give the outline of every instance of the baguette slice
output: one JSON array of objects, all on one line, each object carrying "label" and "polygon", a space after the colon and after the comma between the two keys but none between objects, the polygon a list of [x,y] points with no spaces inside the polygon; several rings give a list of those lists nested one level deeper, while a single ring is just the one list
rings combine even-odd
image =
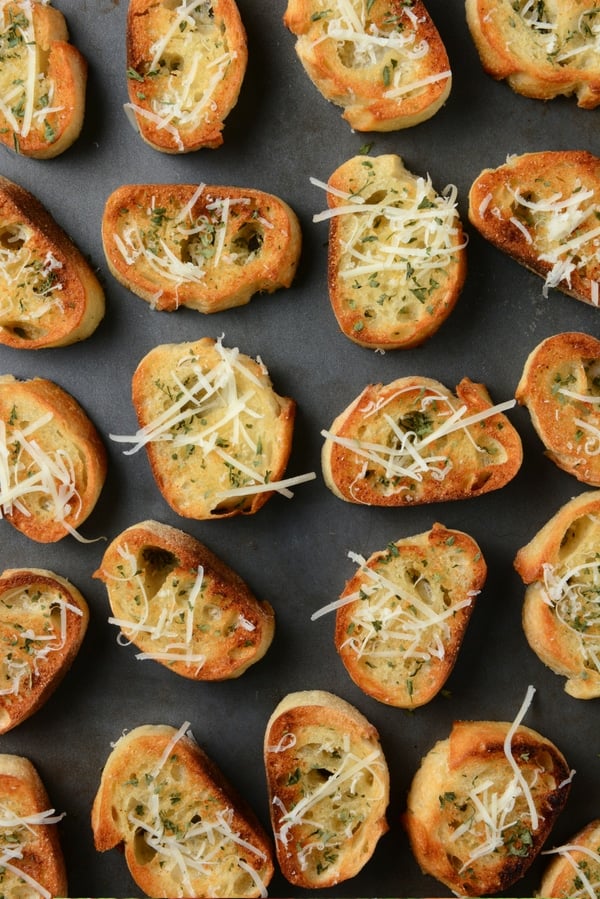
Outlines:
[{"label": "baguette slice", "polygon": [[525,0],[466,0],[467,22],[484,70],[495,79],[506,81],[516,93],[535,99],[548,100],[561,95],[576,95],[578,107],[594,109],[600,101],[600,59],[595,32],[597,9],[586,0],[556,0],[552,3],[530,3]]},{"label": "baguette slice", "polygon": [[132,113],[141,137],[154,149],[171,154],[191,152],[201,148],[218,148],[223,142],[222,132],[225,119],[237,102],[246,71],[248,52],[245,32],[235,0],[130,0],[127,18],[126,48],[129,102],[125,108]]},{"label": "baguette slice", "polygon": [[323,432],[322,466],[325,482],[335,495],[348,502],[381,506],[401,506],[461,499],[477,496],[503,487],[517,474],[522,462],[522,447],[519,435],[503,413],[504,409],[512,407],[513,401],[493,406],[486,387],[464,378],[457,387],[455,395],[442,384],[430,378],[412,376],[398,379],[387,385],[369,385],[334,421],[329,430]]},{"label": "baguette slice", "polygon": [[458,895],[481,896],[505,891],[524,875],[541,849],[567,799],[570,788],[570,772],[564,757],[552,742],[527,726],[495,721],[460,721],[455,723],[449,737],[436,743],[423,759],[409,789],[407,808],[403,818],[414,855],[423,872],[436,878]]},{"label": "baguette slice", "polygon": [[456,206],[456,188],[448,188],[442,195],[436,194],[429,177],[416,176],[408,170],[399,155],[389,154],[371,158],[361,155],[353,157],[335,170],[328,182],[328,212],[314,218],[330,218],[328,274],[329,295],[339,327],[346,336],[359,345],[374,349],[403,349],[418,346],[436,332],[455,306],[466,277],[466,241]]},{"label": "baguette slice", "polygon": [[560,468],[590,486],[600,487],[600,340],[584,333],[566,332],[545,339],[529,354],[515,394],[519,403],[527,407],[534,427],[545,448],[547,456]]},{"label": "baguette slice", "polygon": [[155,521],[145,521],[128,528],[110,543],[95,576],[105,583],[113,615],[110,622],[119,626],[122,636],[142,650],[136,658],[156,660],[180,675],[194,680],[211,681],[238,677],[267,652],[274,633],[274,614],[270,605],[256,599],[241,578],[195,538],[177,529]]},{"label": "baguette slice", "polygon": [[103,290],[93,271],[81,253],[38,200],[22,187],[0,176],[0,343],[18,349],[36,349],[68,345],[84,339],[92,334],[104,316],[105,302]]},{"label": "baguette slice", "polygon": [[389,799],[389,774],[377,731],[358,710],[341,698],[325,691],[307,690],[288,694],[276,707],[267,724],[264,745],[266,773],[277,856],[282,873],[290,883],[304,888],[321,889],[333,886],[356,875],[370,859],[380,838],[387,830],[386,811]]},{"label": "baguette slice", "polygon": [[343,117],[354,130],[385,132],[411,127],[432,117],[443,105],[450,94],[452,78],[447,52],[439,33],[421,0],[407,3],[402,0],[348,0],[289,0],[283,22],[296,37],[296,52],[309,77],[325,98],[343,108]]},{"label": "baguette slice", "polygon": [[0,52],[2,60],[0,70],[0,142],[23,156],[45,159],[55,157],[69,148],[80,134],[84,119],[87,72],[87,63],[81,53],[70,43],[66,21],[62,13],[45,2],[34,0],[9,0],[3,3],[0,12]]},{"label": "baguette slice", "polygon": [[2,477],[0,491],[0,515],[30,539],[43,543],[55,542],[70,534],[79,537],[77,529],[91,513],[100,495],[107,472],[106,451],[96,429],[77,401],[54,382],[41,378],[21,381],[10,375],[1,375],[0,380],[0,452]]},{"label": "baguette slice", "polygon": [[300,225],[294,212],[283,200],[258,190],[200,185],[124,185],[111,194],[105,206],[102,225],[103,246],[110,271],[120,283],[161,311],[173,311],[183,305],[207,314],[246,304],[259,291],[272,292],[281,287],[290,287],[297,268],[301,247]]},{"label": "baguette slice", "polygon": [[112,437],[134,445],[130,453],[145,447],[155,480],[165,500],[180,516],[202,520],[256,513],[279,486],[278,482],[285,470],[291,449],[295,402],[276,394],[263,364],[209,337],[190,343],[162,345],[154,348],[141,360],[133,375],[132,395],[140,429],[133,437]]},{"label": "baguette slice", "polygon": [[441,689],[452,671],[478,594],[485,583],[487,568],[478,544],[464,532],[448,529],[436,522],[430,531],[390,543],[385,550],[373,553],[368,559],[357,557],[359,569],[346,585],[336,606],[335,646],[350,677],[365,692],[381,702],[401,708],[416,708],[429,702]]},{"label": "baguette slice", "polygon": [[600,819],[595,819],[583,828],[566,844],[546,851],[545,854],[555,855],[543,874],[540,888],[537,895],[553,899],[567,899],[567,897],[597,896],[597,886],[600,881]]},{"label": "baguette slice", "polygon": [[38,710],[56,689],[71,666],[81,646],[89,620],[88,606],[82,594],[66,579],[44,568],[5,569],[0,579],[0,733],[5,733],[15,727]]},{"label": "baguette slice", "polygon": [[68,895],[66,870],[56,825],[63,815],[56,815],[50,804],[46,790],[37,771],[28,759],[17,755],[1,754],[0,759],[0,863],[2,870],[2,887],[4,897],[63,897]]},{"label": "baguette slice", "polygon": [[264,895],[273,873],[272,851],[269,839],[253,813],[191,736],[187,722],[178,730],[166,725],[145,725],[136,727],[118,740],[107,760],[93,805],[91,818],[96,850],[103,851],[122,846],[128,867],[136,883],[148,896],[161,897],[257,897]]},{"label": "baguette slice", "polygon": [[600,491],[587,491],[563,505],[525,546],[518,551],[514,565],[527,587],[522,615],[524,631],[531,648],[550,669],[566,678],[565,690],[569,695],[581,699],[600,698],[600,603],[596,589],[600,572],[598,545],[600,538]]},{"label": "baguette slice", "polygon": [[600,298],[600,261],[597,244],[597,228],[600,211],[600,159],[586,151],[567,150],[536,152],[510,157],[506,163],[494,169],[485,169],[473,182],[469,195],[469,219],[485,239],[516,261],[544,279],[543,294],[547,296],[549,289],[554,288],[585,303],[597,306]]}]

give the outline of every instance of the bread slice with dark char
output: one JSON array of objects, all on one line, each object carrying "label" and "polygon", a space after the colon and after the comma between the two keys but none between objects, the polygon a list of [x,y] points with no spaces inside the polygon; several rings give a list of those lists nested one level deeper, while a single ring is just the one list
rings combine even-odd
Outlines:
[{"label": "bread slice with dark char", "polygon": [[139,659],[154,659],[181,676],[200,681],[224,680],[237,677],[262,658],[271,644],[274,631],[274,611],[268,602],[257,600],[241,577],[194,537],[178,529],[149,519],[129,527],[109,543],[95,576],[105,584],[112,612],[111,622],[119,627],[121,636],[140,648]]},{"label": "bread slice with dark char", "polygon": [[567,899],[567,897],[594,896],[600,877],[600,819],[594,819],[581,829],[565,844],[545,850],[545,855],[552,858],[543,873],[539,890],[536,895],[550,899]]}]

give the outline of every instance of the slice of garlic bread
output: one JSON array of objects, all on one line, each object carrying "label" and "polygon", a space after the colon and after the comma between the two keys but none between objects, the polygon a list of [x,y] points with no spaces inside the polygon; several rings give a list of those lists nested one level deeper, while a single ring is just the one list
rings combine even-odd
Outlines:
[{"label": "slice of garlic bread", "polygon": [[185,153],[203,148],[216,148],[222,144],[224,121],[237,102],[246,70],[248,53],[245,31],[235,0],[130,0],[127,17],[127,68],[129,103],[125,108],[130,112],[143,139],[155,149],[167,153]]},{"label": "slice of garlic bread", "polygon": [[138,659],[153,659],[181,676],[196,680],[221,680],[238,677],[265,654],[271,643],[274,631],[274,612],[267,602],[257,600],[240,577],[198,540],[178,529],[155,521],[145,521],[127,528],[110,543],[94,576],[105,583],[112,612],[111,622],[119,628],[122,639],[133,643],[139,648]]},{"label": "slice of garlic bread", "polygon": [[541,660],[554,672],[566,678],[565,690],[569,695],[581,699],[600,698],[600,599],[596,588],[600,578],[600,562],[598,558],[598,544],[600,540],[600,491],[587,491],[564,504],[516,555],[515,568],[527,586],[522,614],[523,626],[528,643]]},{"label": "slice of garlic bread", "polygon": [[456,188],[450,186],[441,194],[436,193],[429,177],[412,174],[398,155],[388,154],[376,157],[356,156],[341,165],[330,177],[327,184],[328,211],[315,216],[314,221],[329,219],[328,289],[333,310],[342,332],[355,343],[373,349],[403,349],[418,346],[436,332],[455,306],[466,277],[466,240],[458,213]]},{"label": "slice of garlic bread", "polygon": [[18,349],[36,349],[69,345],[89,337],[98,326],[105,313],[104,292],[94,272],[82,254],[49,213],[33,195],[19,185],[0,176],[0,343]]},{"label": "slice of garlic bread", "polygon": [[522,445],[518,433],[503,413],[515,404],[514,400],[493,406],[486,387],[464,378],[457,387],[455,394],[439,382],[429,378],[413,376],[398,379],[387,385],[368,385],[323,433],[322,465],[325,482],[335,495],[348,502],[382,506],[400,506],[463,499],[480,495],[503,487],[517,474],[522,462]]},{"label": "slice of garlic bread", "polygon": [[600,879],[600,819],[595,819],[585,826],[567,843],[557,847],[545,850],[544,855],[554,856],[543,873],[540,887],[536,894],[547,899],[582,899],[586,897],[593,899],[597,896]]},{"label": "slice of garlic bread", "polygon": [[159,897],[194,897],[198,898],[237,897],[247,899],[264,896],[273,873],[272,850],[268,837],[254,814],[192,737],[186,721],[179,730],[165,725],[141,725],[128,732],[117,741],[106,762],[92,809],[92,825],[96,849],[101,852],[121,847],[132,876],[145,895]]},{"label": "slice of garlic bread", "polygon": [[264,741],[264,757],[277,856],[282,873],[290,883],[304,888],[321,889],[331,887],[356,875],[370,859],[380,838],[387,830],[386,811],[389,799],[389,774],[377,731],[359,711],[340,697],[322,690],[310,690],[287,694],[276,707],[268,721]]},{"label": "slice of garlic bread", "polygon": [[355,131],[391,131],[413,126],[431,117],[443,106],[451,90],[452,76],[445,46],[436,27],[421,0],[332,0],[289,0],[283,22],[296,37],[296,52],[309,77],[325,98],[343,108],[343,117]]},{"label": "slice of garlic bread", "polygon": [[0,8],[0,142],[23,156],[45,159],[56,157],[70,147],[80,134],[84,119],[87,72],[87,64],[83,56],[69,41],[68,29],[63,14],[46,0],[3,0]]},{"label": "slice of garlic bread", "polygon": [[218,186],[151,184],[121,186],[107,199],[102,222],[102,241],[109,269],[117,280],[156,309],[169,312],[184,306],[210,314],[246,304],[258,292],[271,292],[291,285],[297,268],[301,249],[301,229],[295,213],[283,200],[258,190]]}]

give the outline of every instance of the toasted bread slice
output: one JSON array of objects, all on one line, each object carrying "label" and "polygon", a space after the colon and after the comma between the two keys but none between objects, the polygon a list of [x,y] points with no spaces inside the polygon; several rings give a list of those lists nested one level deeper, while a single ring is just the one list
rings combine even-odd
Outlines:
[{"label": "toasted bread slice", "polygon": [[323,431],[322,468],[326,484],[338,498],[354,503],[383,506],[401,506],[470,498],[501,488],[517,474],[522,462],[522,447],[520,437],[502,411],[515,405],[513,400],[493,407],[486,387],[464,378],[456,388],[456,395],[443,385],[430,378],[413,376],[398,379],[387,385],[369,385],[334,421],[329,430]]},{"label": "toasted bread slice", "polygon": [[488,241],[522,265],[544,278],[543,294],[547,297],[550,287],[586,303],[598,306],[600,299],[600,261],[597,244],[600,209],[600,159],[585,151],[566,150],[535,152],[509,158],[507,162],[495,169],[485,169],[473,182],[469,195],[469,220]]},{"label": "toasted bread slice", "polygon": [[535,731],[516,722],[476,721],[455,722],[449,737],[436,743],[423,759],[409,789],[407,807],[403,819],[415,858],[424,872],[436,878],[458,895],[481,896],[504,891],[524,875],[541,849],[568,797],[570,786],[570,771],[562,754],[552,742]]},{"label": "toasted bread slice", "polygon": [[104,293],[96,276],[85,258],[38,200],[22,187],[0,176],[0,339],[0,343],[18,349],[36,349],[69,345],[90,336],[103,318],[105,309]]},{"label": "toasted bread slice", "polygon": [[246,71],[248,51],[245,32],[235,0],[130,0],[127,19],[127,66],[129,102],[126,109],[131,110],[142,138],[155,149],[167,153],[185,153],[202,148],[218,148],[223,142],[222,132],[225,119],[237,102]]},{"label": "toasted bread slice", "polygon": [[264,754],[272,823],[278,860],[282,872],[290,883],[305,888],[322,889],[333,886],[356,875],[371,858],[379,839],[387,830],[386,811],[389,799],[389,774],[376,729],[357,709],[336,695],[321,690],[307,690],[288,694],[277,706],[269,719],[265,733]]},{"label": "toasted bread slice", "polygon": [[360,567],[342,591],[340,599],[314,614],[313,620],[332,608],[336,608],[335,646],[352,680],[365,692],[381,702],[401,708],[416,708],[430,701],[442,688],[453,668],[478,594],[486,581],[487,567],[477,543],[464,532],[448,529],[436,523],[429,532],[391,542],[386,549],[372,554],[368,559],[350,554]]},{"label": "toasted bread slice", "polygon": [[544,872],[540,887],[536,895],[550,899],[566,899],[572,897],[596,896],[600,879],[600,819],[595,819],[579,831],[567,844],[545,851],[546,855],[556,855]]},{"label": "toasted bread slice", "polygon": [[187,721],[179,730],[165,725],[147,725],[136,727],[118,740],[107,760],[92,810],[92,824],[96,849],[103,851],[122,846],[129,869],[138,886],[149,896],[176,897],[257,897],[264,895],[273,873],[272,851],[269,839],[253,813],[190,735]]},{"label": "toasted bread slice", "polygon": [[410,348],[420,345],[436,331],[454,308],[466,276],[466,241],[456,206],[456,188],[449,188],[441,195],[436,193],[429,177],[418,176],[408,171],[399,155],[390,154],[371,158],[359,154],[343,164],[331,175],[327,185],[329,211],[313,217],[315,221],[330,218],[328,274],[329,295],[336,318],[343,333],[358,345],[381,350]]},{"label": "toasted bread slice", "polygon": [[290,454],[295,413],[295,401],[276,395],[264,364],[209,338],[190,343],[161,345],[153,349],[141,360],[133,375],[132,395],[140,429],[133,437],[112,435],[115,440],[134,443],[130,454],[145,446],[155,480],[164,498],[180,516],[201,520],[256,513],[276,490],[286,490],[287,481],[281,481]]},{"label": "toasted bread slice", "polygon": [[600,491],[587,491],[563,505],[516,556],[514,566],[527,586],[522,614],[524,631],[530,646],[544,663],[556,673],[566,677],[565,690],[571,696],[582,699],[600,697],[600,604],[596,587],[600,573],[598,557],[598,543],[600,539]]},{"label": "toasted bread slice", "polygon": [[178,529],[150,520],[129,527],[110,543],[95,574],[106,585],[113,616],[109,621],[119,627],[122,636],[142,650],[136,658],[156,660],[180,675],[195,680],[222,680],[238,677],[265,654],[271,643],[274,631],[274,613],[269,603],[257,600],[240,577],[195,538]]},{"label": "toasted bread slice", "polygon": [[591,486],[600,487],[600,340],[584,333],[566,332],[545,339],[529,354],[515,394],[519,403],[527,407],[533,425],[545,448],[547,456],[560,468],[573,475],[580,481]]},{"label": "toasted bread slice", "polygon": [[50,6],[48,0],[5,0],[0,10],[0,52],[3,60],[0,69],[0,142],[23,156],[45,159],[55,157],[70,147],[80,134],[84,118],[87,74],[87,64],[81,53],[71,44],[65,19],[60,11]]},{"label": "toasted bread slice", "polygon": [[309,77],[325,98],[343,108],[343,117],[355,131],[393,131],[413,126],[433,116],[443,105],[450,94],[452,79],[447,52],[437,29],[421,0],[413,0],[409,3],[398,0],[289,0],[283,22],[296,37],[296,52]]},{"label": "toasted bread slice", "polygon": [[37,771],[29,760],[21,756],[2,754],[0,758],[0,860],[3,894],[7,898],[31,896],[63,897],[68,895],[66,871],[56,825],[63,815],[56,815],[50,804],[46,790]]},{"label": "toasted bread slice", "polygon": [[43,543],[55,542],[70,534],[79,537],[77,529],[91,513],[103,487],[107,468],[106,451],[96,429],[78,402],[54,382],[41,378],[21,381],[9,374],[0,377],[0,452],[2,476],[0,482],[0,514],[18,530],[33,540]]},{"label": "toasted bread slice", "polygon": [[531,98],[546,100],[562,95],[576,95],[578,106],[593,110],[600,102],[600,54],[596,40],[596,25],[597,7],[585,0],[555,0],[551,3],[533,3],[521,0],[466,0],[467,22],[484,70],[496,80],[506,80],[515,92]]},{"label": "toasted bread slice", "polygon": [[108,265],[115,278],[158,310],[171,312],[183,305],[206,314],[246,304],[258,291],[270,292],[291,285],[297,268],[301,247],[301,229],[295,213],[285,202],[272,195],[256,190],[233,187],[211,187],[202,185],[125,185],[113,192],[106,203],[102,225],[102,239]]},{"label": "toasted bread slice", "polygon": [[89,613],[86,601],[77,588],[64,578],[44,569],[24,568],[5,570],[0,579],[0,733],[4,733],[15,727],[38,710],[56,689],[71,666],[79,650],[88,625]]}]

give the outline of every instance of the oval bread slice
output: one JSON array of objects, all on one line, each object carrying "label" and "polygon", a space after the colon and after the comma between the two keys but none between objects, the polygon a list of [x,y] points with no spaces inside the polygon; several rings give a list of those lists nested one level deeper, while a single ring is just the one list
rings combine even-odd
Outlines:
[{"label": "oval bread slice", "polygon": [[584,827],[566,844],[545,851],[548,856],[554,856],[544,872],[537,895],[554,899],[565,899],[577,896],[594,896],[597,886],[600,881],[600,819],[595,819]]}]

